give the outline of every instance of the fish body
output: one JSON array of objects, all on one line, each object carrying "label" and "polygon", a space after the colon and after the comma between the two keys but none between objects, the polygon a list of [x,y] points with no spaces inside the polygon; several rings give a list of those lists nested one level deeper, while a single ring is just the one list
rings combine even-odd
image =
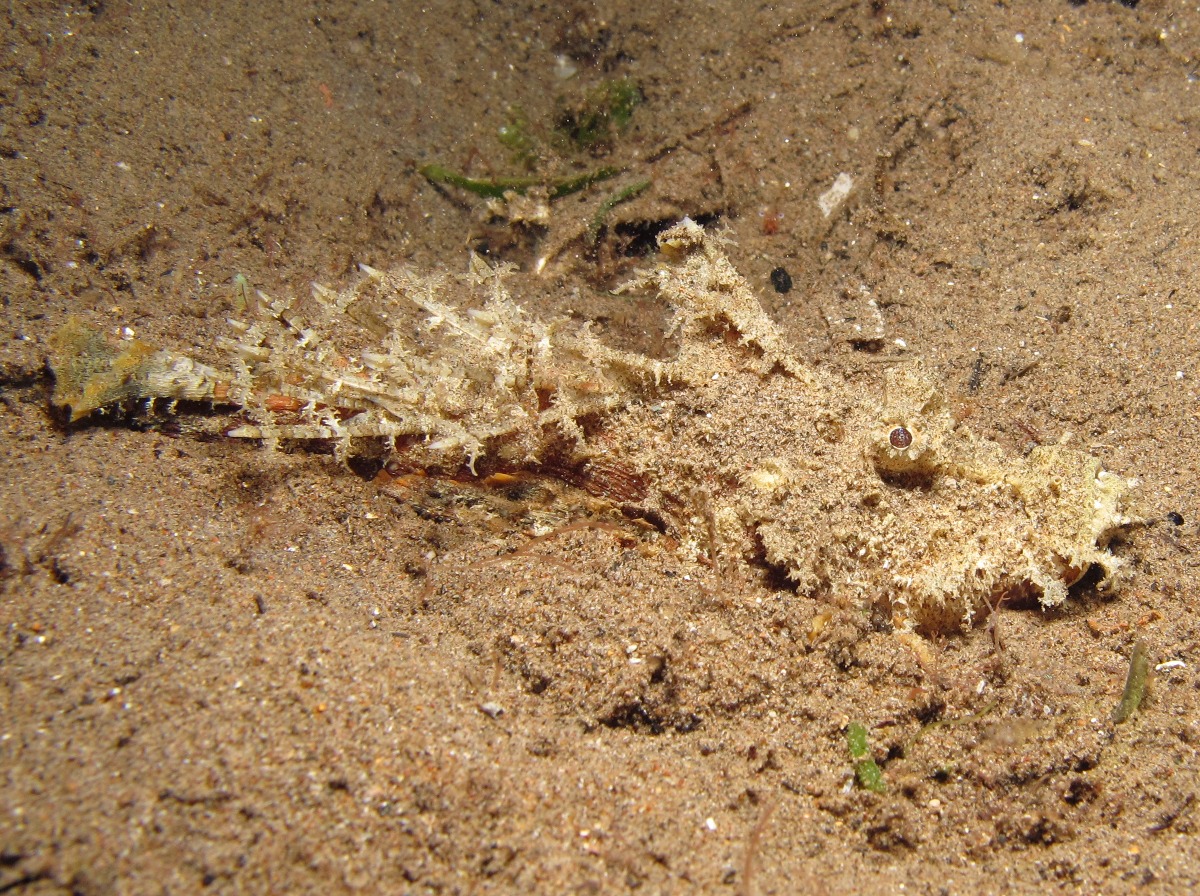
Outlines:
[{"label": "fish body", "polygon": [[[1102,587],[1114,581],[1121,563],[1107,547],[1114,534],[1132,522],[1124,508],[1133,482],[1104,470],[1092,456],[1065,445],[1041,446],[1015,457],[955,420],[944,396],[920,360],[900,362],[887,371],[884,394],[875,400],[837,374],[801,361],[722,250],[721,239],[686,219],[660,235],[661,261],[622,289],[654,293],[670,307],[678,351],[665,361],[611,348],[584,326],[527,315],[506,290],[505,271],[475,259],[463,278],[423,277],[403,268],[385,272],[365,268],[363,281],[342,293],[316,289],[313,315],[304,318],[288,303],[263,298],[256,321],[235,323],[227,372],[197,364],[183,355],[136,345],[108,355],[78,330],[59,339],[51,363],[59,378],[55,399],[77,418],[113,400],[206,398],[240,405],[249,421],[229,433],[275,445],[290,441],[324,441],[343,461],[361,452],[404,453],[432,470],[522,469],[566,478],[658,522],[685,550],[714,562],[763,563],[784,571],[801,594],[854,605],[885,605],[899,628],[934,632],[958,629],[1006,596],[1034,597],[1046,608],[1063,603],[1071,585],[1097,566]],[[396,324],[414,303],[426,316],[416,335]]]}]

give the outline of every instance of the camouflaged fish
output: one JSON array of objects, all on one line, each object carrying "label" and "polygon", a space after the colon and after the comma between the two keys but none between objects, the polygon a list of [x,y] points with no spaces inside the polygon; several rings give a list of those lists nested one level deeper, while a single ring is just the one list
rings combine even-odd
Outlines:
[{"label": "camouflaged fish", "polygon": [[[1066,445],[1038,446],[1025,456],[1010,456],[954,419],[945,399],[919,361],[899,362],[887,372],[882,400],[869,400],[861,387],[796,358],[746,282],[726,258],[719,238],[686,219],[660,235],[660,263],[622,288],[654,293],[670,306],[678,351],[663,361],[608,347],[584,325],[531,318],[509,297],[503,269],[473,258],[469,273],[457,278],[364,268],[363,281],[340,294],[317,287],[308,318],[289,303],[263,297],[254,322],[233,322],[237,337],[223,341],[231,359],[225,371],[135,341],[119,349],[72,321],[53,340],[51,364],[57,379],[54,401],[76,418],[127,399],[200,400],[239,405],[247,421],[228,434],[274,445],[293,441],[326,443],[342,461],[363,453],[403,456],[434,472],[521,470],[552,475],[606,497],[677,538],[683,550],[716,562],[765,563],[785,571],[801,595],[889,608],[898,628],[941,632],[969,624],[978,612],[1007,597],[1031,597],[1050,608],[1065,601],[1069,588],[1095,566],[1105,587],[1121,566],[1107,544],[1129,521],[1123,506],[1133,482],[1104,470],[1096,458]],[[414,304],[425,316],[421,327],[402,326]]]}]

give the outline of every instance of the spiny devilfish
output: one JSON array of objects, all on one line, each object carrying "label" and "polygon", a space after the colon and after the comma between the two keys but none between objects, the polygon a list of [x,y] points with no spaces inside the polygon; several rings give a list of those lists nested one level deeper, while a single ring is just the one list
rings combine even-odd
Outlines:
[{"label": "spiny devilfish", "polygon": [[[266,299],[253,323],[233,322],[238,338],[222,341],[232,358],[225,372],[135,341],[117,350],[76,322],[66,324],[51,346],[57,404],[70,407],[73,420],[124,399],[198,399],[240,405],[251,421],[229,433],[274,445],[293,440],[329,442],[340,460],[366,452],[404,452],[432,470],[527,470],[565,477],[655,520],[694,554],[719,553],[724,561],[763,562],[784,569],[802,595],[887,605],[901,629],[954,630],[999,597],[1034,596],[1047,608],[1064,602],[1068,588],[1095,565],[1107,586],[1121,565],[1107,548],[1112,535],[1131,522],[1122,510],[1131,481],[1103,470],[1095,458],[1064,445],[1040,446],[1017,458],[959,425],[920,361],[900,362],[887,372],[882,401],[868,400],[863,387],[799,360],[723,252],[720,240],[687,218],[659,236],[661,262],[622,289],[654,292],[670,305],[678,349],[673,358],[657,360],[608,347],[584,326],[535,320],[514,303],[505,286],[507,270],[473,259],[469,273],[459,278],[367,269],[361,283],[339,294],[317,287],[311,320],[302,319],[291,303]],[[428,315],[411,336],[397,323],[412,302]]]}]

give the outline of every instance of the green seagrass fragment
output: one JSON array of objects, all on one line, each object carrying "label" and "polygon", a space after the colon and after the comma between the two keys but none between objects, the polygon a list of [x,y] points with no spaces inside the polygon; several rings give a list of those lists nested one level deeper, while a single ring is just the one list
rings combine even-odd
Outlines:
[{"label": "green seagrass fragment", "polygon": [[457,187],[484,198],[502,199],[509,192],[522,194],[536,187],[547,187],[551,201],[582,190],[596,183],[620,174],[620,168],[604,167],[567,178],[549,179],[529,176],[492,178],[486,179],[473,178],[451,170],[439,164],[429,164],[418,169],[419,173],[432,182]]},{"label": "green seagrass fragment", "polygon": [[1139,639],[1134,645],[1122,698],[1111,716],[1114,723],[1121,724],[1131,718],[1137,711],[1145,694],[1148,682],[1150,665],[1148,649],[1144,641]]},{"label": "green seagrass fragment", "polygon": [[856,722],[850,724],[847,729],[847,741],[857,781],[862,788],[876,793],[883,793],[887,790],[882,771],[876,762],[870,758],[866,728],[861,724]]}]

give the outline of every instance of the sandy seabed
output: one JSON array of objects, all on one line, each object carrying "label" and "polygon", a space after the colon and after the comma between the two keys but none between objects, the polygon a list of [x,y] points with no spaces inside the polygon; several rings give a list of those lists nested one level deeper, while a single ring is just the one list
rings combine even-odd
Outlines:
[{"label": "sandy seabed", "polygon": [[[5,467],[0,525],[0,891],[18,893],[370,892],[1087,893],[1182,893],[1197,887],[1197,727],[1196,408],[1200,11],[1179,2],[849,3],[273,3],[16,2],[5,8],[0,100],[0,380]],[[876,615],[798,595],[774,569],[747,575],[693,562],[655,530],[555,481],[475,483],[409,474],[380,482],[313,452],[272,453],[195,432],[185,418],[117,417],[71,428],[49,410],[48,340],[72,314],[118,339],[126,333],[216,362],[240,276],[273,295],[353,283],[356,263],[463,272],[472,249],[519,266],[512,286],[531,315],[573,315],[617,346],[663,349],[663,309],[608,292],[646,264],[647,233],[686,214],[726,230],[729,253],[801,357],[873,395],[891,364],[919,355],[971,428],[1017,454],[1064,438],[1140,484],[1131,509],[1145,520],[1112,546],[1129,574],[1113,593],[1085,578],[1057,612],[1005,605],[973,629],[913,648]],[[527,121],[546,178],[611,165],[621,177],[553,202],[546,228],[486,220],[482,199],[419,174],[434,162],[482,179],[524,172],[496,132]],[[606,145],[574,154],[550,136],[573,99],[614,78],[636,83],[643,100]],[[1137,640],[1159,668],[1141,710],[1121,726],[1110,721]],[[856,787],[845,731],[863,723],[888,790]],[[881,308],[883,338],[863,344],[847,325],[869,296]],[[594,247],[587,228],[610,192],[646,179],[651,185],[612,209]],[[817,201],[844,171],[855,187],[827,218]]]}]

